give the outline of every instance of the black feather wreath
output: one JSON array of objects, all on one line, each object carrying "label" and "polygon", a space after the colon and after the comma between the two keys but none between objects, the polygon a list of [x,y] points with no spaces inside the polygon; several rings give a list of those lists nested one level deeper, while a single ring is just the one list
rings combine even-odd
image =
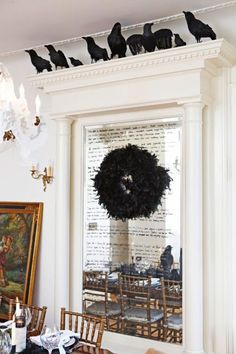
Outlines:
[{"label": "black feather wreath", "polygon": [[108,216],[117,219],[123,220],[144,217],[148,217],[155,212],[161,203],[161,199],[166,189],[169,188],[170,181],[172,180],[168,173],[168,170],[158,165],[158,160],[156,156],[145,149],[134,145],[129,144],[125,147],[116,149],[108,153],[104,158],[94,179],[94,186],[98,196],[100,205],[107,210]]}]

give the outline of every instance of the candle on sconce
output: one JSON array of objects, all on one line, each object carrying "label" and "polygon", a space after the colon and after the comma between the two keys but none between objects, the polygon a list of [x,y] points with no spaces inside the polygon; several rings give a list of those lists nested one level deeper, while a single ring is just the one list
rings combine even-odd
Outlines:
[{"label": "candle on sconce", "polygon": [[31,170],[33,171],[37,171],[38,169],[38,163],[34,162],[32,162]]},{"label": "candle on sconce", "polygon": [[19,89],[19,93],[20,97],[19,99],[21,103],[21,108],[24,110],[28,110],[27,105],[27,104],[25,96],[25,90],[23,85],[21,82]]},{"label": "candle on sconce", "polygon": [[49,165],[46,169],[47,173],[47,176],[52,176],[52,166]]},{"label": "candle on sconce", "polygon": [[37,117],[41,116],[40,115],[40,110],[41,102],[38,94],[35,99],[36,114]]},{"label": "candle on sconce", "polygon": [[25,100],[25,90],[23,85],[21,82],[19,89],[20,98],[21,100]]}]

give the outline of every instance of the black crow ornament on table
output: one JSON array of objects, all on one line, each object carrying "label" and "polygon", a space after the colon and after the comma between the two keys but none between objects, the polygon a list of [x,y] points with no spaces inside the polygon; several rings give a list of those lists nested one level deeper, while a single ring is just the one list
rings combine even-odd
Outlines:
[{"label": "black crow ornament on table", "polygon": [[72,65],[76,67],[76,66],[80,66],[84,64],[78,59],[72,58],[74,57],[69,57],[70,60]]},{"label": "black crow ornament on table", "polygon": [[170,276],[171,272],[171,268],[173,264],[174,260],[172,253],[171,255],[172,246],[168,245],[165,249],[163,253],[162,253],[160,258],[161,262],[161,266],[163,270],[164,274],[164,278],[168,278]]},{"label": "black crow ornament on table", "polygon": [[175,42],[175,46],[178,47],[182,46],[186,46],[186,42],[181,38],[179,34],[174,34],[175,38],[174,40]]},{"label": "black crow ornament on table", "polygon": [[111,52],[111,59],[116,55],[118,55],[119,58],[125,57],[126,55],[126,53],[127,47],[125,39],[121,33],[121,25],[118,21],[117,23],[115,23],[110,34],[109,35],[107,39]]},{"label": "black crow ornament on table", "polygon": [[130,36],[129,36],[126,41],[132,54],[132,55],[136,55],[141,53],[143,49],[142,42],[142,35],[140,34],[134,34]]},{"label": "black crow ornament on table", "polygon": [[46,45],[44,46],[48,49],[51,62],[55,65],[56,71],[57,69],[57,67],[65,68],[69,68],[69,66],[66,58],[63,52],[60,50],[57,51],[52,45]]},{"label": "black crow ornament on table", "polygon": [[161,29],[154,32],[154,35],[156,40],[156,44],[158,49],[168,49],[172,47],[172,38],[173,34],[171,30],[169,29]]},{"label": "black crow ornament on table", "polygon": [[147,23],[145,24],[144,25],[142,39],[142,44],[145,50],[145,52],[152,52],[155,50],[156,44],[156,40],[154,35],[151,29],[151,28],[153,25],[153,23]]},{"label": "black crow ornament on table", "polygon": [[25,52],[29,53],[30,57],[32,63],[35,67],[37,71],[37,73],[40,73],[44,71],[42,70],[52,71],[52,67],[50,62],[47,60],[39,56],[38,55],[35,50],[31,49],[32,50],[25,50]]},{"label": "black crow ornament on table", "polygon": [[216,39],[216,35],[215,33],[210,26],[195,18],[195,17],[192,13],[188,11],[188,12],[183,11],[190,33],[194,36],[197,42],[201,42],[201,39],[207,37],[212,38],[210,39],[214,40]]},{"label": "black crow ornament on table", "polygon": [[87,43],[88,52],[89,52],[91,59],[91,63],[93,63],[93,61],[97,62],[97,61],[102,59],[105,61],[109,60],[108,54],[106,49],[101,47],[97,45],[92,37],[82,37]]}]

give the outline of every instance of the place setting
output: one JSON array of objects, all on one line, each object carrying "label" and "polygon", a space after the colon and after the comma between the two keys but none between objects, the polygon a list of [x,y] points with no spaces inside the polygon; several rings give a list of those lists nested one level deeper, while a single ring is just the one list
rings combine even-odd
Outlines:
[{"label": "place setting", "polygon": [[57,326],[50,327],[44,326],[43,330],[39,336],[34,336],[29,338],[26,345],[26,349],[22,353],[26,354],[31,353],[59,353],[61,354],[70,353],[72,349],[78,346],[79,342],[79,336],[75,332],[67,330],[59,330]]}]

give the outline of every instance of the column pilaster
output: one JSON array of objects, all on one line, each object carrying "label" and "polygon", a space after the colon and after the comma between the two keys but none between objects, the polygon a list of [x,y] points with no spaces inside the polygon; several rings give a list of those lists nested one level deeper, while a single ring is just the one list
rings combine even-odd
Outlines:
[{"label": "column pilaster", "polygon": [[56,181],[55,220],[56,223],[55,228],[55,298],[54,309],[55,323],[59,323],[60,313],[60,308],[63,307],[69,308],[69,291],[70,287],[69,280],[69,268],[70,264],[69,262],[70,256],[69,252],[70,246],[70,178],[71,180],[70,171],[71,139],[71,126],[73,119],[66,117],[56,119],[56,133],[57,137],[56,148],[56,160],[55,183]]},{"label": "column pilaster", "polygon": [[183,251],[184,259],[184,277],[183,281],[184,291],[184,302],[183,306],[184,312],[184,354],[204,354],[203,345],[203,261],[202,232],[202,138],[202,115],[203,103],[196,103],[188,103],[183,105],[184,110],[183,127],[183,209],[184,213],[183,218],[183,227],[184,247]]}]

